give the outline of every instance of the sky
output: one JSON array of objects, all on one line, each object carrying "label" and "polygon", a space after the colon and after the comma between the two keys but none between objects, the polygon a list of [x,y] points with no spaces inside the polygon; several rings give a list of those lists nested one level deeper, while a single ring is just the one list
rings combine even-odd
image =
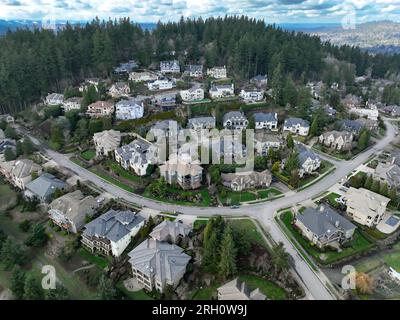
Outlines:
[{"label": "sky", "polygon": [[400,22],[400,0],[222,0],[90,0],[0,0],[0,19],[14,20],[18,19],[39,20],[48,19],[78,21],[91,20],[97,16],[102,19],[125,17],[130,17],[132,21],[138,22],[177,21],[181,16],[193,18],[201,16],[204,18],[212,16],[237,15],[245,15],[264,20],[268,23],[339,23],[354,18],[356,23],[381,20],[391,20]]}]

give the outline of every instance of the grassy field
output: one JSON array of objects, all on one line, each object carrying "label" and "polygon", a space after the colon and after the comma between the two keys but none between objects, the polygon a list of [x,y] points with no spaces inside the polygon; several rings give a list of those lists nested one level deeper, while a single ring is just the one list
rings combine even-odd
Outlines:
[{"label": "grassy field", "polygon": [[108,175],[101,172],[95,168],[91,168],[88,170],[97,175],[103,179],[125,190],[132,193],[136,190],[133,187],[129,186],[122,182]]},{"label": "grassy field", "polygon": [[289,211],[282,214],[281,219],[284,224],[289,231],[294,237],[297,241],[308,254],[316,259],[319,263],[324,264],[329,264],[372,248],[375,245],[367,239],[357,230],[355,232],[353,238],[346,246],[341,252],[333,251],[329,250],[323,251],[318,248],[312,244],[299,233],[294,227],[291,223],[293,219],[293,214]]},{"label": "grassy field", "polygon": [[88,161],[92,160],[96,155],[96,152],[93,150],[87,150],[81,153],[82,158]]},{"label": "grassy field", "polygon": [[251,290],[253,290],[257,288],[259,288],[262,293],[266,295],[268,299],[275,300],[284,300],[286,297],[285,291],[274,283],[257,276],[251,275],[242,275],[238,277],[240,278],[239,279],[245,282]]},{"label": "grassy field", "polygon": [[233,230],[236,230],[241,232],[251,243],[255,243],[261,246],[266,247],[267,247],[267,245],[264,239],[260,233],[259,232],[254,223],[249,219],[237,219],[233,220],[229,220],[229,224],[230,224]]},{"label": "grassy field", "polygon": [[90,252],[83,248],[80,248],[78,252],[79,256],[85,260],[91,263],[96,265],[101,269],[103,269],[107,267],[108,265],[108,260],[104,257],[90,253]]},{"label": "grassy field", "polygon": [[143,180],[143,178],[136,175],[126,170],[120,166],[116,163],[108,160],[106,164],[111,168],[113,172],[117,175],[133,182],[141,183]]},{"label": "grassy field", "polygon": [[124,293],[125,296],[128,297],[129,300],[154,300],[142,290],[136,292],[132,292],[126,289],[124,285],[122,280],[116,284],[117,289]]},{"label": "grassy field", "polygon": [[231,205],[243,203],[253,201],[267,199],[281,194],[283,193],[274,188],[270,188],[262,190],[246,191],[236,192],[229,189],[225,188],[225,193],[222,197],[221,192],[219,195],[220,201],[226,205]]}]

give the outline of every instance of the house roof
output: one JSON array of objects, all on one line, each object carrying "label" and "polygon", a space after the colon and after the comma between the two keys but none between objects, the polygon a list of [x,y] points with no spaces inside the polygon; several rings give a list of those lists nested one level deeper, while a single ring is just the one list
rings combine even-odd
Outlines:
[{"label": "house roof", "polygon": [[267,76],[268,75],[258,75],[254,76],[252,79],[251,77],[251,81],[257,82],[266,81],[268,79]]},{"label": "house roof", "polygon": [[380,162],[376,168],[374,174],[379,177],[385,180],[390,184],[388,185],[400,186],[400,167],[396,164],[388,164],[382,163]]},{"label": "house roof", "polygon": [[309,122],[306,120],[299,118],[289,118],[285,120],[284,125],[284,126],[289,127],[295,126],[299,125],[303,127],[309,127]]},{"label": "house roof", "polygon": [[261,186],[267,183],[271,183],[272,175],[269,170],[266,170],[262,172],[257,172],[253,171],[251,172],[246,172],[228,173],[226,174],[222,172],[221,177],[225,184],[235,184],[241,186],[254,187]]},{"label": "house roof", "polygon": [[360,123],[355,120],[346,119],[341,121],[341,125],[343,130],[354,132],[360,132],[363,127],[363,124]]},{"label": "house roof", "polygon": [[203,68],[203,66],[201,65],[195,65],[191,64],[186,66],[186,71],[189,72],[202,72]]},{"label": "house roof", "polygon": [[349,140],[351,138],[352,134],[351,132],[344,131],[340,131],[332,130],[334,131],[329,131],[322,134],[325,138],[326,138],[332,135],[336,139],[340,137],[341,137],[345,140]]},{"label": "house roof", "polygon": [[266,297],[258,288],[252,291],[248,287],[245,282],[242,281],[237,278],[223,285],[217,289],[219,296],[219,300],[265,300]]},{"label": "house roof", "polygon": [[377,215],[378,209],[384,209],[390,201],[390,199],[366,189],[362,188],[358,189],[350,187],[346,193],[347,205],[356,210],[360,214],[367,216],[375,217]]},{"label": "house roof", "polygon": [[277,120],[277,113],[256,113],[255,112],[254,117],[255,122],[276,122]]},{"label": "house roof", "polygon": [[32,172],[37,172],[41,170],[41,166],[28,159],[24,159],[20,160],[15,160],[7,162],[4,162],[0,164],[6,171],[10,173],[14,176],[18,178],[22,179],[31,175]]},{"label": "house roof", "polygon": [[356,226],[335,211],[331,208],[326,206],[320,206],[320,209],[308,208],[302,213],[298,213],[295,218],[304,224],[303,225],[307,228],[313,233],[319,237],[325,235],[329,235],[333,234],[339,230],[343,230],[345,232],[351,230],[356,229]]},{"label": "house roof", "polygon": [[142,163],[144,164],[153,161],[150,157],[154,153],[150,152],[152,148],[156,148],[153,144],[141,138],[137,138],[129,144],[116,149],[117,154],[126,161],[129,160],[133,163],[139,164]]},{"label": "house roof", "polygon": [[143,102],[137,99],[131,98],[133,99],[124,99],[118,102],[116,105],[117,108],[129,108],[138,106],[139,107],[143,105]]},{"label": "house roof", "polygon": [[191,258],[190,256],[185,253],[183,249],[176,245],[152,239],[146,239],[128,254],[130,258],[129,263],[136,269],[150,277],[154,276],[156,280],[162,283],[169,282],[176,283],[179,279],[180,275],[186,270],[186,267]]},{"label": "house roof", "polygon": [[247,119],[243,113],[239,111],[233,111],[226,113],[223,117],[223,121],[224,123],[229,120],[234,120],[232,121],[239,120],[247,120]]},{"label": "house roof", "polygon": [[114,103],[106,101],[98,101],[93,103],[88,106],[88,110],[89,109],[95,108],[93,109],[100,108],[108,108],[110,109],[114,107]]},{"label": "house roof", "polygon": [[174,221],[164,220],[163,222],[156,226],[150,234],[150,237],[157,240],[162,241],[168,238],[168,236],[172,237],[172,239],[176,239],[179,235],[183,237],[188,235],[192,229],[188,226],[178,221]]},{"label": "house roof", "polygon": [[145,219],[139,215],[136,214],[136,212],[128,211],[116,211],[111,209],[109,211],[85,225],[84,229],[83,234],[87,236],[94,236],[98,237],[105,238],[113,242],[117,242],[123,238],[131,232],[138,224],[142,223]]},{"label": "house roof", "polygon": [[320,159],[320,157],[315,153],[307,148],[298,146],[297,149],[299,152],[299,157],[298,155],[300,165],[303,165],[308,159],[315,160]]},{"label": "house roof", "polygon": [[121,133],[112,129],[110,130],[104,131],[96,133],[93,136],[93,140],[98,144],[109,149],[115,149],[119,147],[121,140]]},{"label": "house roof", "polygon": [[188,125],[191,126],[192,124],[203,125],[213,125],[215,126],[216,121],[214,117],[198,117],[196,118],[192,118],[188,120]]},{"label": "house roof", "polygon": [[60,189],[60,190],[65,188],[66,184],[65,182],[48,173],[43,173],[41,176],[34,180],[30,182],[26,185],[26,189],[30,191],[34,194],[41,198],[45,198],[50,196],[57,190],[55,189]]},{"label": "house roof", "polygon": [[178,157],[179,158],[173,158],[168,161],[164,164],[159,167],[161,173],[167,172],[172,173],[176,173],[181,176],[196,176],[202,174],[203,170],[203,168],[198,164],[185,161]]}]

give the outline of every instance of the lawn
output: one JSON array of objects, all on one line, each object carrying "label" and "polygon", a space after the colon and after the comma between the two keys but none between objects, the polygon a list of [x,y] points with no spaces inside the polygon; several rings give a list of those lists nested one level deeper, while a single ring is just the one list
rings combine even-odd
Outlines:
[{"label": "lawn", "polygon": [[104,257],[99,256],[91,253],[86,250],[87,249],[81,248],[80,248],[78,252],[80,257],[85,260],[86,260],[92,264],[98,265],[97,266],[101,269],[103,269],[107,267],[108,265],[108,260]]},{"label": "lawn", "polygon": [[277,196],[282,194],[282,192],[274,188],[270,188],[268,189],[257,191],[257,193],[260,199],[264,199]]},{"label": "lawn", "polygon": [[248,191],[237,192],[226,189],[226,193],[223,195],[219,194],[219,197],[222,203],[226,205],[233,205],[238,204],[243,202],[247,202],[257,200],[257,196],[255,194]]},{"label": "lawn", "polygon": [[199,220],[195,220],[193,224],[193,229],[195,230],[199,230],[201,227],[206,225],[208,221],[209,220],[203,220],[197,219]]},{"label": "lawn", "polygon": [[293,219],[293,214],[289,211],[282,214],[281,219],[284,224],[289,231],[306,252],[317,260],[320,264],[329,264],[372,248],[374,244],[364,237],[359,230],[355,231],[353,238],[350,242],[348,242],[341,252],[339,252],[327,249],[326,251],[322,251],[311,243],[301,235],[298,231],[291,223]]},{"label": "lawn", "polygon": [[143,180],[143,178],[136,175],[126,170],[120,166],[116,163],[111,161],[107,161],[106,164],[106,165],[110,167],[115,174],[117,175],[133,182],[136,182],[141,183]]},{"label": "lawn", "polygon": [[90,168],[89,171],[90,171],[103,179],[125,190],[132,193],[135,191],[134,188],[108,175],[101,172],[95,168]]},{"label": "lawn", "polygon": [[268,247],[264,239],[256,227],[252,220],[248,219],[235,219],[233,220],[229,220],[229,223],[234,231],[238,231],[242,233],[249,241],[249,242],[257,244],[264,247]]},{"label": "lawn", "polygon": [[95,151],[91,150],[87,150],[81,153],[82,158],[88,161],[92,160],[96,155]]},{"label": "lawn", "polygon": [[0,211],[5,210],[15,204],[17,199],[16,194],[10,187],[10,186],[4,183],[2,179],[0,179]]},{"label": "lawn", "polygon": [[285,291],[274,283],[257,276],[251,275],[242,275],[238,277],[240,278],[239,279],[245,282],[250,289],[253,290],[257,288],[259,288],[262,293],[266,295],[268,299],[275,300],[284,300],[286,297]]},{"label": "lawn", "polygon": [[128,300],[153,300],[149,295],[148,296],[144,290],[142,290],[136,292],[132,292],[126,289],[124,285],[122,280],[116,284],[116,288],[120,290],[126,296],[130,299]]},{"label": "lawn", "polygon": [[215,282],[210,285],[211,286],[204,287],[195,292],[195,293],[192,297],[193,300],[212,300],[210,299],[214,296],[215,298],[217,295],[217,288],[221,286],[221,283],[215,283]]}]

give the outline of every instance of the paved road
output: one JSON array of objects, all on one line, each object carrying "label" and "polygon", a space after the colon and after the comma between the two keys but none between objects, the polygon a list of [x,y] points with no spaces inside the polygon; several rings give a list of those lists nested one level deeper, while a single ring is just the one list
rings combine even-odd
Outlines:
[{"label": "paved road", "polygon": [[[280,229],[274,218],[277,211],[284,208],[290,207],[318,195],[340,181],[370,157],[386,147],[394,139],[396,130],[390,122],[386,120],[387,130],[386,136],[370,149],[349,161],[334,161],[330,159],[336,166],[336,170],[305,190],[295,193],[291,192],[287,196],[268,202],[264,202],[255,204],[243,205],[237,209],[233,209],[228,207],[212,207],[208,208],[184,206],[169,204],[149,199],[130,193],[111,184],[100,178],[96,175],[72,162],[66,156],[48,149],[44,148],[43,152],[53,159],[59,165],[69,169],[75,173],[84,180],[88,180],[116,197],[153,209],[161,211],[179,212],[188,215],[205,216],[218,215],[241,216],[250,216],[258,220],[262,225],[270,234],[275,242],[283,242],[287,251],[294,259],[294,267],[298,275],[303,281],[307,295],[312,298],[320,300],[330,300],[336,298],[325,287],[323,274],[315,273],[298,253],[295,248]],[[28,134],[35,144],[41,146],[41,142]]]}]

